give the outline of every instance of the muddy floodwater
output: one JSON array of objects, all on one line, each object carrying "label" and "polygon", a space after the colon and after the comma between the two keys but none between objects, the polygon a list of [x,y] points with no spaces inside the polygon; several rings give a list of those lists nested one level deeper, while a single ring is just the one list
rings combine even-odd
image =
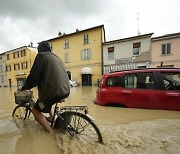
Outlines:
[{"label": "muddy floodwater", "polygon": [[[97,87],[71,87],[71,93],[68,99],[61,105],[87,105],[89,109],[89,115],[93,117],[100,129],[104,140],[104,144],[101,144],[80,138],[72,138],[66,133],[57,133],[53,136],[49,135],[38,123],[32,120],[25,121],[19,120],[15,120],[11,117],[12,111],[15,106],[13,93],[17,88],[0,88],[0,154],[137,154],[176,154],[180,154],[180,112],[176,111],[160,110],[129,109],[128,108],[112,107],[107,107],[95,105],[93,101],[96,95],[96,91]],[[35,100],[37,97],[37,90],[34,89]]]}]

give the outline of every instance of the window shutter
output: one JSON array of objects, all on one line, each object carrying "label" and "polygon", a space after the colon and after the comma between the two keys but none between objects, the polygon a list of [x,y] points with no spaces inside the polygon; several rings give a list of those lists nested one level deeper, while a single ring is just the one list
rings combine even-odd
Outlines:
[{"label": "window shutter", "polygon": [[171,44],[167,44],[167,54],[170,54],[171,48]]},{"label": "window shutter", "polygon": [[114,47],[109,47],[108,50],[108,52],[114,52]]},{"label": "window shutter", "polygon": [[140,48],[141,44],[141,42],[136,42],[138,43],[133,43],[133,48]]},{"label": "window shutter", "polygon": [[165,54],[165,45],[162,45],[162,54]]}]

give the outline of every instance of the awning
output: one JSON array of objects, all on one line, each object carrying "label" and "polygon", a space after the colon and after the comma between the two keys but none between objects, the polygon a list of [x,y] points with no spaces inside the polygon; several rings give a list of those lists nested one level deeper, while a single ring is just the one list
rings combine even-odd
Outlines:
[{"label": "awning", "polygon": [[92,74],[92,69],[89,67],[85,67],[81,69],[81,74]]}]

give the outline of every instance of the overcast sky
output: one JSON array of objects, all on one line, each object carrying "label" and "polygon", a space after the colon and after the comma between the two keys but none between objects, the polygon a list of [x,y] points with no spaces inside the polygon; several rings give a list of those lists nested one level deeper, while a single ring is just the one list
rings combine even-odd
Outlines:
[{"label": "overcast sky", "polygon": [[[28,45],[33,42],[36,47],[38,42],[53,38],[58,36],[58,32],[60,31],[67,34],[75,32],[76,28],[83,30],[89,28],[101,25],[104,25],[106,34],[106,41],[114,40],[129,37],[136,36],[138,31],[138,20],[139,22],[139,30],[141,34],[154,33],[153,37],[171,33],[180,32],[180,0],[0,0],[0,53],[23,46]],[[138,12],[139,14],[139,21],[138,18]]]}]

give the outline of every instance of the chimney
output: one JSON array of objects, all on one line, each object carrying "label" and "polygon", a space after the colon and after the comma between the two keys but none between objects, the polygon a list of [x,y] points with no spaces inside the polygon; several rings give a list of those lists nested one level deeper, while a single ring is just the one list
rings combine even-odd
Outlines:
[{"label": "chimney", "polygon": [[58,36],[62,36],[62,34],[59,30],[58,35]]},{"label": "chimney", "polygon": [[33,43],[31,41],[30,46],[31,47],[33,47]]}]

